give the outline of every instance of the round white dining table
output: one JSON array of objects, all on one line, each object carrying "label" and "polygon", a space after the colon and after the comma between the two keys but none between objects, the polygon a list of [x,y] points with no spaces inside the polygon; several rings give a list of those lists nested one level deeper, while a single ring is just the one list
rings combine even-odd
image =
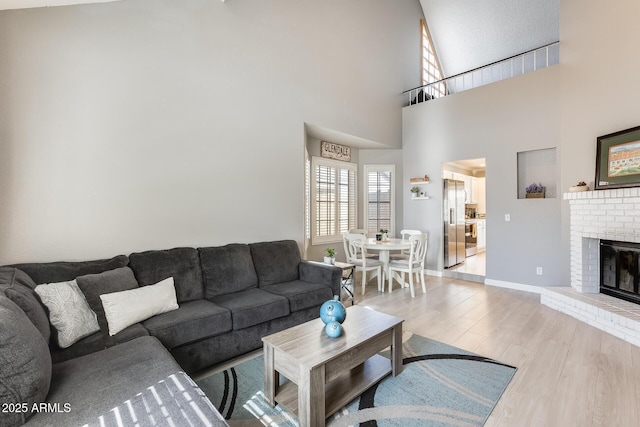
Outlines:
[{"label": "round white dining table", "polygon": [[[368,238],[364,245],[367,251],[371,251],[374,250],[379,252],[379,260],[383,263],[384,275],[385,277],[389,277],[389,272],[388,267],[390,256],[390,251],[398,251],[408,249],[411,247],[411,242],[405,239],[397,238],[390,238],[386,240],[379,241],[374,238]],[[395,279],[403,286],[405,286],[404,282],[399,275]]]}]

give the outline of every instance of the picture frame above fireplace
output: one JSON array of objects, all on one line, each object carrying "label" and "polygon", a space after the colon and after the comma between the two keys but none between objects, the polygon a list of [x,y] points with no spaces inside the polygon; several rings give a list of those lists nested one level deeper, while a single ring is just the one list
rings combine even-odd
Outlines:
[{"label": "picture frame above fireplace", "polygon": [[595,190],[635,187],[640,187],[640,126],[601,136],[597,138]]}]

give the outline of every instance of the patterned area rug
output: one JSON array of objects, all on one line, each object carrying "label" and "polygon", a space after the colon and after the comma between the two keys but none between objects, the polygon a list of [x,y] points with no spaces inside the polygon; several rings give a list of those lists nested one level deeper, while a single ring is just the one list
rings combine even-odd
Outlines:
[{"label": "patterned area rug", "polygon": [[[403,346],[404,364],[403,372],[398,377],[388,376],[338,412],[327,419],[327,426],[335,427],[356,425],[367,426],[482,426],[485,422],[515,373],[516,368],[418,335],[405,334]],[[296,418],[280,406],[272,407],[266,402],[263,392],[263,357],[259,356],[227,370],[199,380],[198,384],[224,416],[230,420],[259,420],[261,424],[271,426],[298,426]]]}]

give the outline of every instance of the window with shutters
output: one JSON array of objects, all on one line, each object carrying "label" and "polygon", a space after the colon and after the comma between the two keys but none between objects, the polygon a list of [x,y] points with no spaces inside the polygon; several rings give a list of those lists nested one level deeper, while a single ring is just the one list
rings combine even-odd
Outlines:
[{"label": "window with shutters", "polygon": [[382,229],[388,230],[391,236],[394,234],[394,183],[395,167],[392,165],[365,165],[365,199],[366,212],[365,222],[368,233],[374,233]]},{"label": "window with shutters", "polygon": [[304,194],[305,200],[304,210],[305,216],[304,218],[305,222],[304,224],[305,228],[305,239],[310,241],[311,237],[311,222],[310,215],[311,193],[311,163],[308,154],[307,150],[305,148],[305,196]]},{"label": "window with shutters", "polygon": [[312,244],[316,244],[342,241],[342,234],[356,227],[357,217],[357,199],[356,188],[357,165],[313,156],[312,160],[311,185],[311,194],[312,206],[310,219]]}]

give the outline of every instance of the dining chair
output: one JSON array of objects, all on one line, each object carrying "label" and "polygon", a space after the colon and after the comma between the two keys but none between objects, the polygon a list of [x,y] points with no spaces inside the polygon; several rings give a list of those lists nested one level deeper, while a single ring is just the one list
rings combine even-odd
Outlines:
[{"label": "dining chair", "polygon": [[420,234],[409,235],[408,239],[411,243],[409,259],[393,260],[388,264],[389,276],[389,294],[392,290],[393,274],[394,271],[400,272],[404,283],[404,273],[409,273],[409,285],[412,299],[415,297],[414,284],[414,274],[420,273],[422,289],[423,293],[426,293],[426,289],[424,275],[426,254],[427,252],[427,235],[420,232]]},{"label": "dining chair", "polygon": [[[365,235],[363,236],[368,237],[367,235],[368,233],[366,229],[353,229],[349,231],[349,233],[360,234]],[[379,255],[377,254],[372,254],[368,253],[366,256],[371,259],[379,259]]]},{"label": "dining chair", "polygon": [[357,234],[361,234],[366,236],[367,234],[367,230],[363,229],[352,229],[348,231],[350,232],[348,233]]},{"label": "dining chair", "polygon": [[382,262],[376,259],[367,258],[367,254],[365,246],[366,237],[364,235],[357,233],[345,233],[343,237],[347,262],[356,266],[356,271],[360,271],[362,274],[362,295],[365,295],[365,287],[367,282],[366,278],[367,272],[374,271],[375,273],[370,279],[377,276],[378,291],[383,292],[382,273]]},{"label": "dining chair", "polygon": [[[409,236],[423,233],[419,230],[408,229],[404,229],[399,232],[403,241],[406,241]],[[403,250],[399,253],[395,254],[390,254],[390,260],[403,260],[409,259],[409,250]]]}]

